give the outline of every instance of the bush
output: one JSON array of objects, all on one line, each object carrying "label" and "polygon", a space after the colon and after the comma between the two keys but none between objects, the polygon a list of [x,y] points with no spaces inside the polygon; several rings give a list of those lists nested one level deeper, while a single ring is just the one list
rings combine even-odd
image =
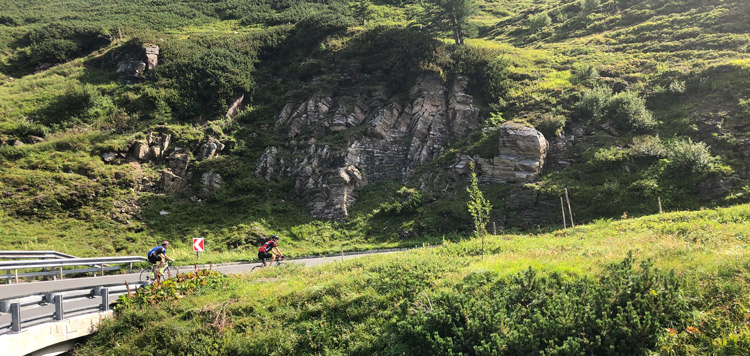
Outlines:
[{"label": "bush", "polygon": [[350,40],[348,45],[343,51],[343,56],[353,70],[371,73],[388,73],[387,78],[390,88],[396,90],[403,90],[408,88],[411,82],[416,75],[423,72],[425,65],[433,60],[435,51],[442,43],[426,33],[410,28],[380,26],[356,35]]},{"label": "bush", "polygon": [[631,91],[627,91],[616,94],[610,98],[607,104],[607,115],[612,118],[616,125],[621,128],[642,132],[655,128],[657,126],[657,122],[653,117],[651,113],[646,107],[644,98],[639,97],[637,93]]},{"label": "bush", "polygon": [[586,83],[594,81],[600,78],[599,72],[594,65],[590,64],[585,64],[575,69],[574,74],[576,82],[581,83]]},{"label": "bush", "polygon": [[71,86],[60,96],[55,99],[45,107],[36,112],[33,116],[35,122],[55,128],[65,128],[84,123],[91,123],[102,117],[112,114],[116,109],[110,97],[102,95],[100,91],[93,85],[89,84]]},{"label": "bush", "polygon": [[295,25],[294,33],[294,37],[296,41],[296,45],[301,48],[315,48],[327,37],[344,33],[350,26],[355,26],[356,22],[353,18],[336,13],[320,13],[305,18]]},{"label": "bush", "polygon": [[497,104],[503,99],[512,86],[513,82],[509,77],[509,63],[507,59],[496,52],[486,49],[468,46],[461,46],[454,49],[452,55],[455,60],[456,66],[454,70],[457,74],[464,75],[471,79],[470,83],[472,94],[490,104]]},{"label": "bush", "polygon": [[598,86],[585,92],[580,102],[578,103],[577,108],[582,116],[590,120],[595,120],[604,115],[607,105],[612,95],[611,89],[605,86]]},{"label": "bush", "polygon": [[418,211],[422,204],[423,198],[423,194],[419,191],[412,189],[407,189],[406,187],[402,187],[398,192],[398,194],[401,199],[390,202],[385,202],[380,204],[380,212],[387,216],[395,216],[411,214]]},{"label": "bush", "polygon": [[241,95],[250,91],[254,85],[253,75],[254,71],[253,58],[248,55],[230,51],[222,48],[218,48],[199,53],[178,58],[161,66],[156,68],[156,77],[166,82],[181,94],[177,97],[169,97],[174,101],[170,104],[176,108],[180,117],[190,119],[201,115],[205,115],[212,119],[225,113],[231,102]]},{"label": "bush", "polygon": [[110,37],[108,31],[100,27],[93,26],[75,25],[68,23],[53,23],[46,26],[29,31],[24,38],[19,41],[16,45],[29,47],[24,51],[19,51],[10,61],[11,69],[20,74],[25,74],[33,71],[43,64],[58,64],[89,53],[110,44]]},{"label": "bush", "polygon": [[566,117],[561,115],[557,115],[550,113],[544,113],[533,120],[533,123],[536,129],[540,131],[546,137],[550,139],[559,135],[564,127],[566,123]]},{"label": "bush", "polygon": [[548,26],[551,25],[552,21],[551,17],[546,13],[541,13],[533,15],[529,18],[529,26],[531,30],[536,31]]},{"label": "bush", "polygon": [[694,142],[689,138],[685,139],[677,139],[669,141],[666,146],[666,155],[670,166],[680,171],[693,173],[697,174],[701,173],[705,173],[713,169],[717,163],[717,159],[711,155],[709,150],[706,144],[702,142]]},{"label": "bush", "polygon": [[600,4],[600,0],[581,0],[581,6],[582,12],[587,13],[593,12]]},{"label": "bush", "polygon": [[684,324],[689,307],[685,301],[680,280],[674,273],[664,273],[652,268],[650,263],[644,262],[637,269],[631,256],[620,263],[609,267],[605,275],[596,281],[585,277],[572,279],[557,273],[543,276],[530,269],[513,277],[508,281],[496,278],[490,273],[479,273],[468,276],[463,282],[449,290],[430,297],[422,308],[416,308],[399,323],[398,342],[403,345],[405,354],[464,355],[580,355],[637,355],[653,348],[665,328]]}]

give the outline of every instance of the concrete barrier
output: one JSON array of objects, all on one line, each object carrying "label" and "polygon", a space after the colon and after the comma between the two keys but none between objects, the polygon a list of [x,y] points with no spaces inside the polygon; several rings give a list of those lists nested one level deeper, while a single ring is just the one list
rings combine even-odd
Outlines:
[{"label": "concrete barrier", "polygon": [[113,317],[113,311],[97,312],[69,318],[64,320],[26,328],[21,333],[13,333],[0,336],[0,349],[3,355],[15,356],[32,355],[56,355],[71,350],[75,344],[73,340],[93,334],[98,328],[102,320]]}]

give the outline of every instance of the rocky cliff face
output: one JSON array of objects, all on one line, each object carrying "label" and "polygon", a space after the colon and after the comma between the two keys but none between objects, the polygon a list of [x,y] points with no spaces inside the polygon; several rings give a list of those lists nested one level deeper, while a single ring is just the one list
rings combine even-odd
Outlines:
[{"label": "rocky cliff face", "polygon": [[[256,175],[267,180],[289,177],[294,178],[296,193],[306,201],[313,215],[319,218],[342,219],[348,215],[348,209],[356,200],[358,191],[366,185],[385,179],[396,179],[406,182],[412,179],[416,168],[440,156],[455,142],[463,139],[471,132],[479,128],[483,121],[470,95],[466,93],[468,79],[460,76],[449,88],[436,76],[422,76],[410,91],[407,100],[390,99],[380,90],[370,94],[332,95],[317,95],[299,104],[287,104],[280,113],[275,128],[287,137],[289,143],[283,147],[268,147],[256,164]],[[497,183],[535,180],[542,168],[548,145],[543,136],[535,130],[517,125],[506,125],[499,143],[500,155],[496,157],[462,157],[453,166],[467,165],[467,160],[478,161],[483,181]],[[346,141],[337,144],[323,140],[338,135]]]}]

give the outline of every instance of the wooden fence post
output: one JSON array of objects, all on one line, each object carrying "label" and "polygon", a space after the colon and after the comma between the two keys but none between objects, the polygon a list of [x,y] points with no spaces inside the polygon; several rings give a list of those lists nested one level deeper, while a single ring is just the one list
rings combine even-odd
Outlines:
[{"label": "wooden fence post", "polygon": [[573,228],[575,228],[572,211],[569,199],[568,192],[567,188],[565,188],[565,195],[571,222],[572,229]]},{"label": "wooden fence post", "polygon": [[663,213],[661,199],[659,196],[658,199],[659,213],[661,214]]},{"label": "wooden fence post", "polygon": [[567,224],[566,220],[564,204],[563,199],[564,198],[560,197],[561,204],[562,218],[564,226],[564,229],[567,229]]}]

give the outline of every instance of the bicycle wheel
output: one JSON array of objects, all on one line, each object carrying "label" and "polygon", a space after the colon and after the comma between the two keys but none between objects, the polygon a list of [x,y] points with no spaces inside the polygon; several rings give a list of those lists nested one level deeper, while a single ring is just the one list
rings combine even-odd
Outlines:
[{"label": "bicycle wheel", "polygon": [[139,279],[141,282],[145,282],[150,280],[150,274],[152,271],[151,267],[147,267],[140,271]]},{"label": "bicycle wheel", "polygon": [[179,273],[179,268],[175,266],[171,266],[171,265],[166,268],[165,267],[164,275],[168,278],[176,277]]},{"label": "bicycle wheel", "polygon": [[264,267],[262,263],[260,264],[255,266],[251,268],[251,272],[255,272],[254,271],[262,269]]}]

